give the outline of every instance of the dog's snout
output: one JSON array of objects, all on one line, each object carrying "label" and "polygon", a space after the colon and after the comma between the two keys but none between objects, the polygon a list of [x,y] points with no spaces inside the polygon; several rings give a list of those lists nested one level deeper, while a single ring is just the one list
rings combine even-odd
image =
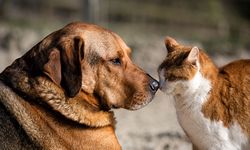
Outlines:
[{"label": "dog's snout", "polygon": [[154,81],[150,83],[150,87],[153,92],[156,92],[158,90],[159,86],[158,82],[156,81]]},{"label": "dog's snout", "polygon": [[159,87],[159,82],[149,75],[148,75],[150,79],[149,83],[150,89],[151,91],[155,93],[158,89]]}]

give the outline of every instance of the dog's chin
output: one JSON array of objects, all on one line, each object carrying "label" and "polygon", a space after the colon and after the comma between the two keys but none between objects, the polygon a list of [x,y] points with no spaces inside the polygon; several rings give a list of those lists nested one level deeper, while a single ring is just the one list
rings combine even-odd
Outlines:
[{"label": "dog's chin", "polygon": [[125,109],[133,111],[136,110],[140,109],[144,107],[151,102],[154,96],[155,95],[151,95],[150,93],[150,95],[143,99],[144,100],[140,99],[133,99],[131,103],[123,108],[125,108]]}]

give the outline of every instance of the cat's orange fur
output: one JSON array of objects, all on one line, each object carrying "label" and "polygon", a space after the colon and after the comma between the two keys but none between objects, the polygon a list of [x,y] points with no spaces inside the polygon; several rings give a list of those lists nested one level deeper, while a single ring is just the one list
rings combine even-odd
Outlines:
[{"label": "cat's orange fur", "polygon": [[[194,101],[198,106],[199,102],[201,105],[200,109],[196,110],[191,106],[187,109],[183,110],[183,113],[177,111],[177,116],[180,115],[178,119],[184,130],[191,139],[192,143],[199,149],[213,149],[211,145],[213,142],[212,137],[217,138],[224,138],[223,136],[229,136],[224,139],[216,141],[217,146],[215,149],[228,149],[231,145],[231,149],[241,149],[243,145],[248,143],[246,142],[238,142],[239,147],[235,146],[235,139],[238,135],[232,127],[235,124],[239,125],[239,136],[241,133],[249,143],[250,135],[250,59],[234,61],[224,67],[218,68],[216,66],[205,52],[197,48],[184,46],[177,43],[174,39],[167,37],[165,41],[166,47],[168,51],[168,55],[158,69],[160,78],[161,89],[167,88],[173,83],[181,82],[185,83],[193,79],[197,72],[200,72],[201,76],[201,80],[208,81],[209,91],[205,92],[205,96],[201,96],[200,100],[195,92],[199,93],[202,89],[197,88],[193,95],[190,93],[194,98],[186,96],[181,97],[181,94],[188,91],[182,89],[177,92],[167,93],[174,96],[176,103],[182,103],[178,101],[183,101],[183,105],[189,104],[185,100],[191,101],[194,99],[199,101]],[[201,130],[201,132],[197,134],[201,134],[198,138],[195,132],[196,131],[190,131],[192,127],[192,122],[185,121],[185,113],[191,111],[189,115],[194,117],[190,120],[199,120],[197,124],[202,124],[196,128],[204,129],[204,136]],[[194,140],[205,137],[210,136],[212,138],[208,138],[208,142],[198,142]],[[201,115],[197,115],[193,113],[201,113]],[[185,125],[189,122],[191,125]]]},{"label": "cat's orange fur", "polygon": [[211,118],[211,120],[222,120],[225,127],[228,127],[233,121],[237,121],[245,133],[250,137],[250,60],[239,60],[231,63],[219,69],[219,73],[213,75],[216,77],[214,78],[213,87],[211,90],[210,96],[208,100],[202,108],[202,111],[207,118]]}]

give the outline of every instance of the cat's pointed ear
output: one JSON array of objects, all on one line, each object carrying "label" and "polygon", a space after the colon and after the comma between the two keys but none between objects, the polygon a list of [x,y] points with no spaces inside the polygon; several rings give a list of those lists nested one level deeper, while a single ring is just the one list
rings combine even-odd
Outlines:
[{"label": "cat's pointed ear", "polygon": [[169,53],[175,50],[175,46],[179,45],[176,40],[171,37],[166,37],[165,40],[165,45],[168,52]]},{"label": "cat's pointed ear", "polygon": [[197,64],[197,63],[199,59],[199,51],[198,46],[197,48],[196,46],[192,48],[188,55],[186,59],[186,61],[192,63],[193,64]]}]

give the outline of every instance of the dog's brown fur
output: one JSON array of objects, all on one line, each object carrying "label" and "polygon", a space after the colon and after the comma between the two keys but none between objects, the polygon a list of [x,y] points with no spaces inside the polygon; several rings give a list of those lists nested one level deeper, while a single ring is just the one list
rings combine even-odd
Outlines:
[{"label": "dog's brown fur", "polygon": [[129,57],[131,51],[122,40],[119,36],[112,32],[94,25],[79,23],[71,23],[65,27],[49,35],[24,55],[3,71],[0,75],[1,82],[0,85],[0,121],[1,125],[0,134],[0,145],[5,149],[109,149],[121,149],[114,131],[114,117],[111,108],[122,108],[134,110],[140,108],[150,102],[157,89],[157,85],[153,91],[151,84],[154,80],[143,71],[132,63]]}]

